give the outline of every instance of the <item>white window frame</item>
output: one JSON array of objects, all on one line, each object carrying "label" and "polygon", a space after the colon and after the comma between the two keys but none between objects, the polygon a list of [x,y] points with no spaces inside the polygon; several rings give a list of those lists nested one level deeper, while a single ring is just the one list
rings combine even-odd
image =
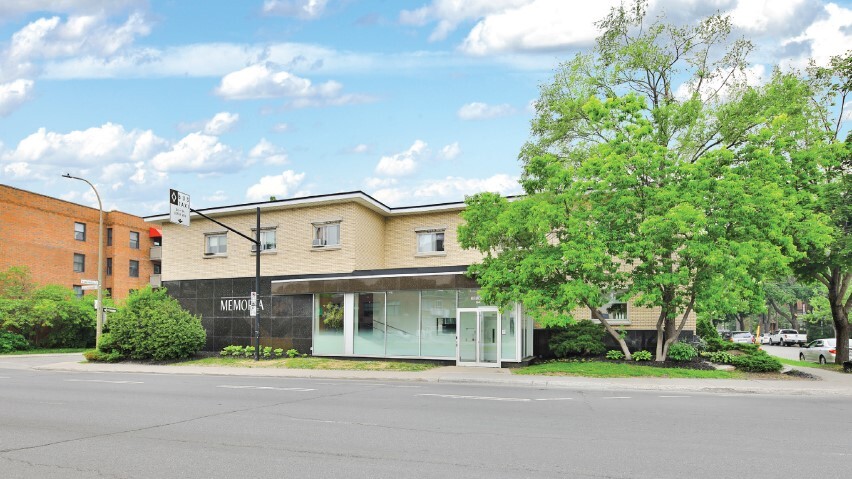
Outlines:
[{"label": "white window frame", "polygon": [[[81,273],[85,272],[85,254],[78,253],[74,253],[73,260],[73,271],[76,273]],[[78,271],[77,266],[77,261],[76,261],[79,256],[83,260],[80,264],[80,268]]]},{"label": "white window frame", "polygon": [[[277,226],[261,226],[260,230],[261,254],[274,253],[277,251]],[[266,235],[270,233],[274,234],[274,240],[272,243],[271,247],[267,248],[267,245],[264,239],[265,234]],[[252,243],[251,247],[251,251],[253,254],[257,252],[257,245]],[[257,228],[252,228],[253,237],[257,235]]]},{"label": "white window frame", "polygon": [[[139,232],[133,231],[129,231],[129,247],[132,249],[140,249],[141,245],[141,236]],[[135,236],[135,242],[134,239],[134,234]]]},{"label": "white window frame", "polygon": [[[446,226],[441,227],[427,228],[418,228],[415,230],[416,236],[416,256],[442,256],[446,255]],[[432,249],[424,251],[420,249],[422,236],[431,236],[432,238],[431,242],[430,242]],[[443,249],[437,250],[438,244],[437,238],[439,234],[442,235],[441,245]]]},{"label": "white window frame", "polygon": [[[140,262],[137,260],[129,260],[128,266],[129,266],[128,272],[128,276],[132,278],[136,278],[140,277]],[[133,274],[134,270],[133,266],[134,264],[134,262],[136,267],[135,270],[135,275]]]},{"label": "white window frame", "polygon": [[[204,257],[220,257],[227,256],[227,250],[228,244],[227,232],[223,231],[217,232],[204,233]],[[217,245],[217,252],[210,252],[210,239],[214,237],[224,238],[224,251],[222,252],[218,251],[220,245]]]},{"label": "white window frame", "polygon": [[[312,222],[312,249],[335,249],[341,247],[341,225],[342,221],[338,220],[333,221],[317,222]],[[328,228],[333,227],[337,228],[337,243],[328,244]]]},{"label": "white window frame", "polygon": [[[627,325],[631,324],[630,317],[630,308],[628,302],[617,300],[618,296],[624,293],[624,291],[616,291],[603,296],[609,301],[597,308],[601,315],[608,315],[605,318],[610,325]],[[623,317],[613,317],[608,311],[610,307],[623,303],[624,307],[624,313]],[[591,318],[591,313],[589,318],[594,322],[598,322],[595,318]]]},{"label": "white window frame", "polygon": [[[75,240],[80,241],[86,241],[87,227],[86,223],[78,222],[74,222],[74,234]],[[78,230],[78,226],[82,227],[81,230]]]}]

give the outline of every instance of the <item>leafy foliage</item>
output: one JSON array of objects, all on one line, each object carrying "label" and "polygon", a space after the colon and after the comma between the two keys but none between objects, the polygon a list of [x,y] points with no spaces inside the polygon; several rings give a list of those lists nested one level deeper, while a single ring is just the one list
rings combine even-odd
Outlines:
[{"label": "leafy foliage", "polygon": [[696,357],[697,357],[698,353],[692,345],[680,342],[676,342],[670,346],[668,357],[675,361],[679,361],[683,362],[690,361]]},{"label": "leafy foliage", "polygon": [[636,361],[649,361],[652,359],[652,355],[649,351],[645,350],[640,350],[642,351],[635,352],[633,355],[633,360]]},{"label": "leafy foliage", "polygon": [[733,355],[725,351],[715,351],[708,354],[708,358],[711,362],[719,364],[733,364]]},{"label": "leafy foliage", "polygon": [[712,338],[721,340],[721,337],[710,319],[706,318],[704,315],[700,315],[697,319],[696,328],[696,334],[704,340],[708,341]]},{"label": "leafy foliage", "polygon": [[21,334],[35,347],[51,348],[62,347],[85,347],[94,344],[95,326],[95,313],[90,298],[77,298],[71,289],[56,285],[48,285],[31,292],[29,296],[22,298],[0,298],[0,328]]},{"label": "leafy foliage", "polygon": [[769,355],[763,351],[756,352],[732,357],[730,363],[734,365],[737,369],[750,372],[776,372],[781,370],[782,364],[778,359]]},{"label": "leafy foliage", "polygon": [[606,358],[612,360],[620,360],[624,359],[625,356],[623,352],[619,350],[609,350],[606,354]]},{"label": "leafy foliage", "polygon": [[595,355],[602,354],[606,351],[606,347],[603,342],[603,338],[606,333],[603,327],[588,320],[584,320],[565,327],[551,337],[549,344],[550,349],[557,357],[562,358],[572,355]]},{"label": "leafy foliage", "polygon": [[108,326],[115,343],[115,349],[128,358],[136,360],[165,360],[186,358],[196,353],[204,346],[206,335],[199,318],[184,310],[176,300],[170,297],[164,289],[153,290],[149,287],[131,294],[125,305],[110,317]]},{"label": "leafy foliage", "polygon": [[339,329],[343,327],[343,323],[344,313],[343,309],[340,305],[333,303],[328,303],[323,306],[322,319],[324,325],[331,329]]},{"label": "leafy foliage", "polygon": [[0,353],[3,353],[30,349],[30,345],[24,337],[19,334],[6,331],[0,331]]}]

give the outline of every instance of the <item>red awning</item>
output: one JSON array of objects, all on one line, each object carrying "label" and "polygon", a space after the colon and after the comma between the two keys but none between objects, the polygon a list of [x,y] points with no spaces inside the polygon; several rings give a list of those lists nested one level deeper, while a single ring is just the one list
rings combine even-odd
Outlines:
[{"label": "red awning", "polygon": [[154,227],[150,227],[149,232],[149,236],[152,238],[160,238],[162,237],[162,233],[160,229]]}]

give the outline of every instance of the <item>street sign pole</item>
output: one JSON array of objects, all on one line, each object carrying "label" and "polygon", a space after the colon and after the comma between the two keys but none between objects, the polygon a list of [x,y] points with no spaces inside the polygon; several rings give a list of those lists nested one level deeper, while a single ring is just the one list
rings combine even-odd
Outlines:
[{"label": "street sign pole", "polygon": [[[260,266],[261,250],[262,252],[260,236],[261,235],[260,212],[260,207],[256,207],[256,236],[255,240],[256,244],[256,263],[255,294],[259,294],[260,290]],[[256,314],[254,319],[255,349],[255,360],[258,361],[260,356],[260,342],[259,338],[260,334],[260,315]]]}]

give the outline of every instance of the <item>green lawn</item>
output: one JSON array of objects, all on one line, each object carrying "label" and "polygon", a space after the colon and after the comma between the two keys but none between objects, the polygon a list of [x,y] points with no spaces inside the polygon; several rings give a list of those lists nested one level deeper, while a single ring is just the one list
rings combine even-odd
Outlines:
[{"label": "green lawn", "polygon": [[593,377],[600,378],[649,377],[680,378],[720,379],[742,379],[747,376],[739,371],[699,370],[682,368],[664,368],[635,364],[598,361],[577,362],[573,361],[551,361],[513,370],[514,374]]},{"label": "green lawn", "polygon": [[346,360],[316,357],[296,358],[289,358],[255,361],[249,358],[227,357],[213,357],[173,363],[174,365],[242,367],[253,368],[279,368],[302,369],[345,370],[366,370],[375,371],[379,370],[398,371],[425,371],[440,366],[436,363],[420,362],[410,362],[386,360]]},{"label": "green lawn", "polygon": [[42,348],[38,349],[34,349],[19,351],[8,352],[4,352],[0,353],[0,355],[18,355],[41,354],[51,354],[74,353],[81,353],[87,350],[87,348],[63,348],[47,349]]},{"label": "green lawn", "polygon": [[823,365],[813,362],[794,360],[776,357],[781,363],[792,366],[817,368],[839,372],[843,372],[843,368],[842,365],[834,364],[827,364]]}]

